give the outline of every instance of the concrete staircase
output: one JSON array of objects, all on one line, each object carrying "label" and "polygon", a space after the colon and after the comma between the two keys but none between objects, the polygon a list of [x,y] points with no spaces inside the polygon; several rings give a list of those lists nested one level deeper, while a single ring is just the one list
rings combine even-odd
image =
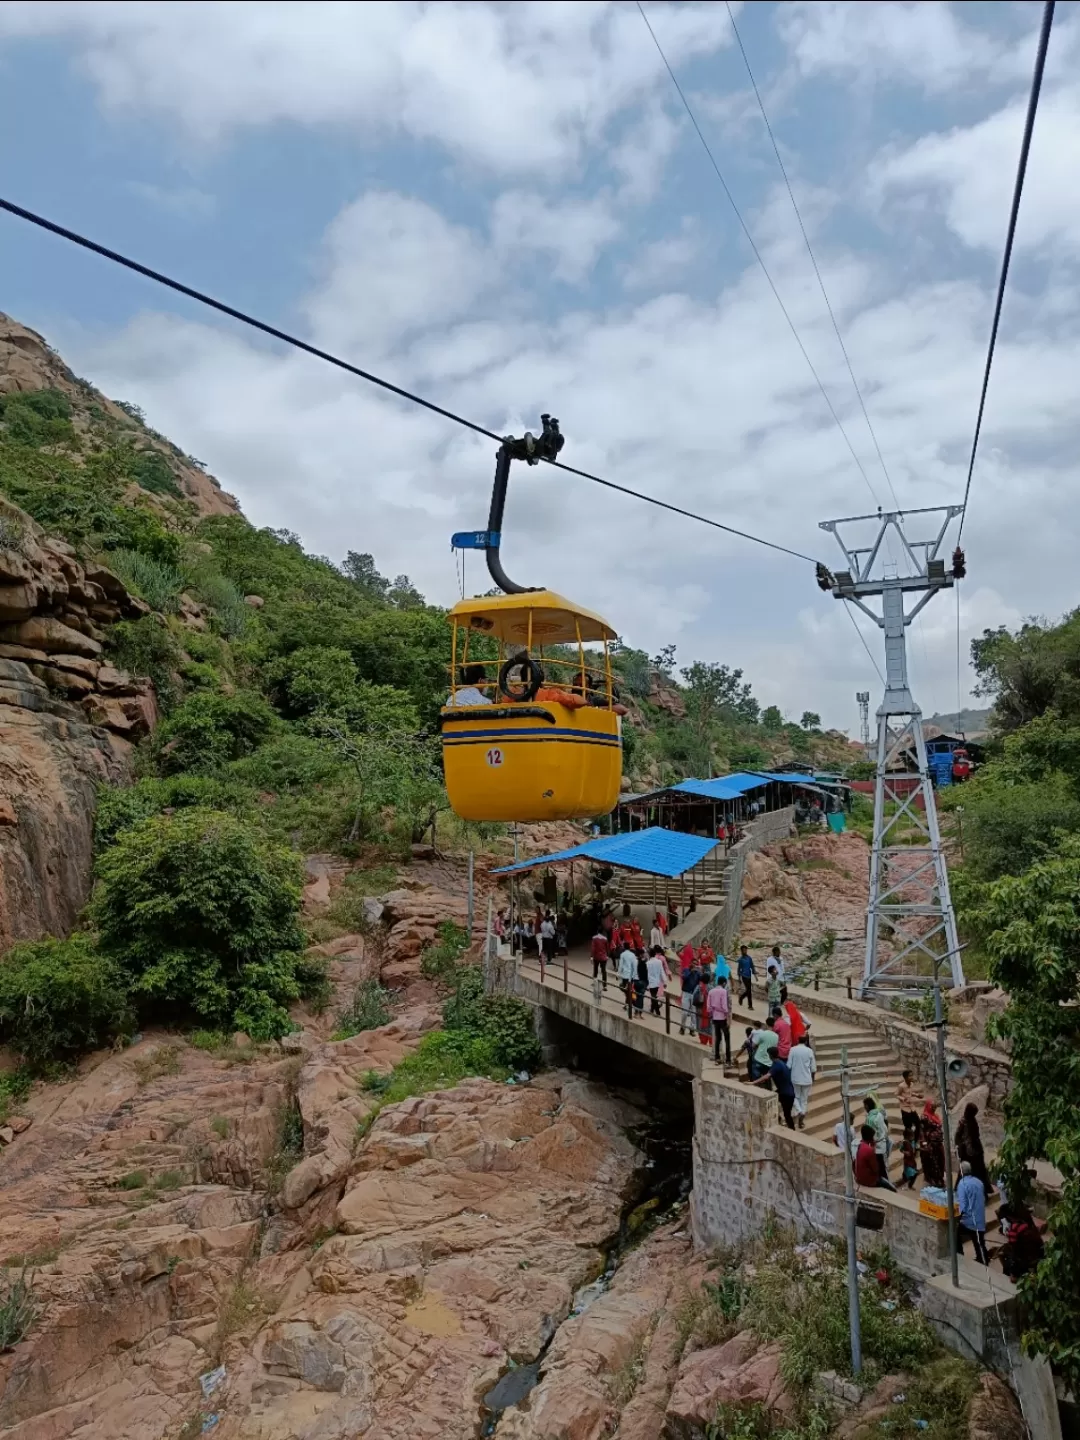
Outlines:
[{"label": "concrete staircase", "polygon": [[676,901],[694,896],[700,906],[718,906],[724,903],[728,892],[730,864],[726,856],[714,851],[680,879],[672,880],[631,872],[621,872],[618,877],[617,888],[618,898],[631,904],[649,907],[662,906],[669,896]]},{"label": "concrete staircase", "polygon": [[891,1135],[896,1145],[902,1137],[901,1124],[895,1093],[901,1078],[900,1062],[886,1042],[874,1033],[854,1030],[849,1033],[831,1033],[814,1036],[813,1042],[818,1069],[806,1119],[805,1132],[818,1139],[832,1144],[834,1127],[842,1119],[843,1109],[839,1072],[843,1047],[847,1048],[848,1058],[854,1069],[850,1079],[851,1108],[853,1124],[861,1123],[858,1117],[863,1113],[862,1097],[872,1087],[880,1097],[889,1117]]}]

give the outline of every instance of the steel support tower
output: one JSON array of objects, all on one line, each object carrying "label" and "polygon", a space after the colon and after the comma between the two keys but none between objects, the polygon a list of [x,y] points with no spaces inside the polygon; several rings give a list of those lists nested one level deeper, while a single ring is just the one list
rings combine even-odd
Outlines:
[{"label": "steel support tower", "polygon": [[860,739],[867,761],[871,756],[870,745],[869,712],[870,693],[866,691],[856,692],[856,700],[859,708],[860,720]]},{"label": "steel support tower", "polygon": [[[934,985],[935,962],[947,957],[955,987],[964,983],[954,914],[929,773],[921,713],[908,687],[906,629],[937,592],[951,587],[964,570],[962,553],[955,553],[951,572],[939,554],[951,522],[963,511],[959,505],[821,521],[821,528],[835,535],[848,567],[831,574],[821,567],[818,582],[838,599],[856,606],[883,630],[886,666],[884,698],[878,712],[873,838],[862,995]],[[886,563],[882,548],[894,535],[899,543],[899,558]]]}]

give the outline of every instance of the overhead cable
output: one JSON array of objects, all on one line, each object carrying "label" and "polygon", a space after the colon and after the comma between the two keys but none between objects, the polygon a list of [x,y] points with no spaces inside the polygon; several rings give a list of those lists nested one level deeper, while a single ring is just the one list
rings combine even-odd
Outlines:
[{"label": "overhead cable", "polygon": [[857,622],[849,605],[845,603],[843,607],[850,620],[884,687],[886,683],[885,678],[871,649],[862,631]]},{"label": "overhead cable", "polygon": [[725,0],[728,16],[776,159],[803,238],[808,255],[866,424],[895,506],[899,509],[899,501],[862,393],[854,372],[848,351],[841,332],[798,204],[741,36],[730,1]]},{"label": "overhead cable", "polygon": [[981,430],[1012,253],[1034,126],[1042,85],[1048,46],[1055,8],[1055,0],[1045,1],[1017,169],[992,324],[964,493],[964,509],[960,518],[958,541],[964,524]]},{"label": "overhead cable", "polygon": [[[232,306],[12,202],[0,196],[0,208],[40,228],[124,267],[263,333],[474,432],[501,444],[504,437],[481,425]],[[686,518],[812,564],[818,563],[811,556],[663,500],[561,462],[540,457],[555,468]]]},{"label": "overhead cable", "polygon": [[864,466],[855,449],[783,300],[754,238],[738,206],[683,89],[671,65],[640,0],[636,0],[637,7],[670,78],[738,222],[762,271],[812,375],[866,485],[878,505],[877,495]]}]

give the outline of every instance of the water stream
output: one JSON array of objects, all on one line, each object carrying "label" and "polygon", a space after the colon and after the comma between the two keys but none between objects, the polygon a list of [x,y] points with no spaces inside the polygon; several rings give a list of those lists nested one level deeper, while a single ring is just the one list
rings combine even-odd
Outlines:
[{"label": "water stream", "polygon": [[[576,1290],[567,1320],[580,1316],[607,1291],[623,1259],[657,1226],[683,1210],[691,1185],[692,1106],[687,1117],[685,1105],[665,1106],[651,1120],[627,1132],[643,1158],[622,1211],[618,1230],[607,1250],[600,1276]],[[482,1401],[478,1437],[493,1437],[502,1413],[523,1403],[542,1378],[543,1363],[559,1327],[554,1326],[533,1361],[508,1367]]]}]

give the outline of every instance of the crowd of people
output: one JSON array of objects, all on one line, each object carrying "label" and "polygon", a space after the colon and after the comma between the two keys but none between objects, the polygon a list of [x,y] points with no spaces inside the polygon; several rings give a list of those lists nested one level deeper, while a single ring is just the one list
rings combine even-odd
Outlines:
[{"label": "crowd of people", "polygon": [[[746,944],[732,963],[707,944],[677,943],[671,934],[679,919],[670,906],[656,910],[646,938],[641,922],[625,907],[621,919],[608,907],[600,912],[590,944],[594,989],[598,995],[617,984],[630,1019],[663,1013],[665,998],[677,997],[679,1033],[694,1035],[702,1046],[711,1046],[715,1064],[735,1064],[731,1030],[734,1008],[755,1012],[754,984],[763,977]],[[841,1119],[834,1128],[835,1145],[850,1147],[856,1183],[863,1188],[914,1190],[919,1178],[932,1190],[944,1188],[948,1159],[937,1101],[922,1094],[911,1071],[906,1070],[895,1094],[901,1123],[899,1184],[890,1177],[890,1160],[895,1148],[886,1107],[878,1093],[868,1094],[862,1099],[862,1113],[849,1129]],[[737,1056],[747,1082],[775,1092],[786,1127],[804,1130],[817,1069],[809,1023],[788,993],[786,969],[780,947],[775,944],[764,963],[765,1013],[760,1024],[748,1025]],[[968,1103],[956,1131],[955,1199],[958,1211],[958,1241],[961,1252],[970,1240],[977,1260],[987,1264],[986,1203],[996,1193],[987,1165],[976,1105]],[[1002,1195],[999,1214],[1006,1243],[1000,1255],[1005,1273],[1016,1279],[1036,1265],[1043,1253],[1042,1231],[1027,1205]],[[514,931],[521,948],[535,948],[549,963],[566,945],[557,914],[539,909]]]}]

